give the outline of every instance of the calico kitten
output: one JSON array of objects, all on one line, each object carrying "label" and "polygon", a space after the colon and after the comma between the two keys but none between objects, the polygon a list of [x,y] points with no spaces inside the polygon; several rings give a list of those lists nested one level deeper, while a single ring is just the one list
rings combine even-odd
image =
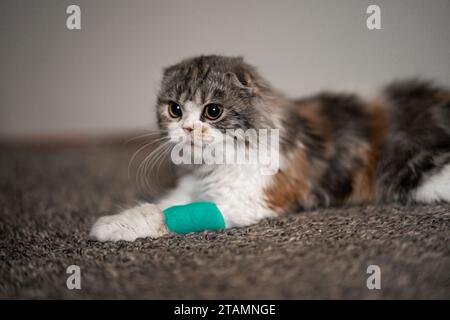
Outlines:
[{"label": "calico kitten", "polygon": [[91,230],[91,236],[99,241],[134,240],[139,237],[159,237],[167,232],[160,227],[163,216],[160,211],[170,206],[198,201],[210,201],[216,203],[224,217],[227,227],[237,227],[253,224],[264,218],[319,207],[378,202],[394,202],[402,204],[450,202],[450,92],[426,82],[414,80],[393,83],[384,89],[382,99],[376,102],[366,102],[354,95],[325,93],[297,100],[289,100],[262,78],[255,69],[240,58],[216,56],[201,56],[186,60],[165,69],[157,102],[158,123],[162,133],[171,143],[182,137],[185,144],[195,146],[196,137],[208,143],[208,136],[226,142],[227,129],[280,129],[280,169],[273,175],[262,175],[258,165],[196,165],[190,173],[180,178],[178,185],[156,204],[144,204],[115,215],[100,218]]}]

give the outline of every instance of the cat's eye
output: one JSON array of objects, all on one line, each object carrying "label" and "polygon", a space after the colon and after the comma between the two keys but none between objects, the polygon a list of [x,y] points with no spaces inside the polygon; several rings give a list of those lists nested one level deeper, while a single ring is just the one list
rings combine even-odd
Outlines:
[{"label": "cat's eye", "polygon": [[203,111],[203,116],[208,119],[211,120],[217,120],[222,114],[223,108],[221,105],[217,104],[209,104],[207,105],[206,105]]},{"label": "cat's eye", "polygon": [[173,118],[181,118],[182,114],[182,110],[180,106],[176,103],[172,101],[168,103],[168,111],[169,115]]}]

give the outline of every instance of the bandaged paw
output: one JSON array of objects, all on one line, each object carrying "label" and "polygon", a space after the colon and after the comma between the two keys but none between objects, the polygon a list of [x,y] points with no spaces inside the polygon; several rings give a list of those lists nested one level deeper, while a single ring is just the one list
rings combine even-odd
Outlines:
[{"label": "bandaged paw", "polygon": [[225,222],[222,214],[219,209],[214,203],[208,202],[196,202],[187,205],[173,206],[164,210],[165,217],[165,221],[167,228],[170,232],[181,234],[185,234],[193,232],[199,232],[207,230],[213,231],[225,229]]},{"label": "bandaged paw", "polygon": [[101,217],[97,221],[93,226],[90,233],[90,238],[99,241],[117,241],[121,240],[130,241],[134,241],[138,238],[143,238],[147,237],[156,238],[170,233],[185,234],[193,232],[199,232],[207,230],[212,231],[225,229],[225,222],[222,214],[218,208],[214,203],[206,202],[197,202],[186,205],[173,206],[161,211],[155,204],[144,204],[125,211],[119,214]]}]

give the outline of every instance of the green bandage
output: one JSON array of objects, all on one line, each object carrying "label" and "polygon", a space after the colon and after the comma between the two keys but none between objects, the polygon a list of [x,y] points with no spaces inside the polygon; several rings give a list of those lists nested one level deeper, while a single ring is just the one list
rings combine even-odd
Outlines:
[{"label": "green bandage", "polygon": [[173,206],[164,210],[166,224],[169,231],[180,234],[186,234],[192,232],[199,232],[207,230],[220,230],[225,229],[225,222],[221,212],[215,204],[210,202],[197,202],[186,205]]}]

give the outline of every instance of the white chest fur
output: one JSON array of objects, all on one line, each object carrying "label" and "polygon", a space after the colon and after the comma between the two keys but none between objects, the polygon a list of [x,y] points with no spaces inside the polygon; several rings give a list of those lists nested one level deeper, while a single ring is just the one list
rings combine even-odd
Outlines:
[{"label": "white chest fur", "polygon": [[263,189],[267,184],[271,176],[262,175],[257,165],[219,165],[217,166],[203,166],[195,172],[193,178],[194,186],[192,196],[192,201],[210,201],[215,203],[223,213],[227,227],[240,226],[249,225],[255,223],[263,218],[271,216],[272,212],[267,208],[266,203],[263,197]]}]

